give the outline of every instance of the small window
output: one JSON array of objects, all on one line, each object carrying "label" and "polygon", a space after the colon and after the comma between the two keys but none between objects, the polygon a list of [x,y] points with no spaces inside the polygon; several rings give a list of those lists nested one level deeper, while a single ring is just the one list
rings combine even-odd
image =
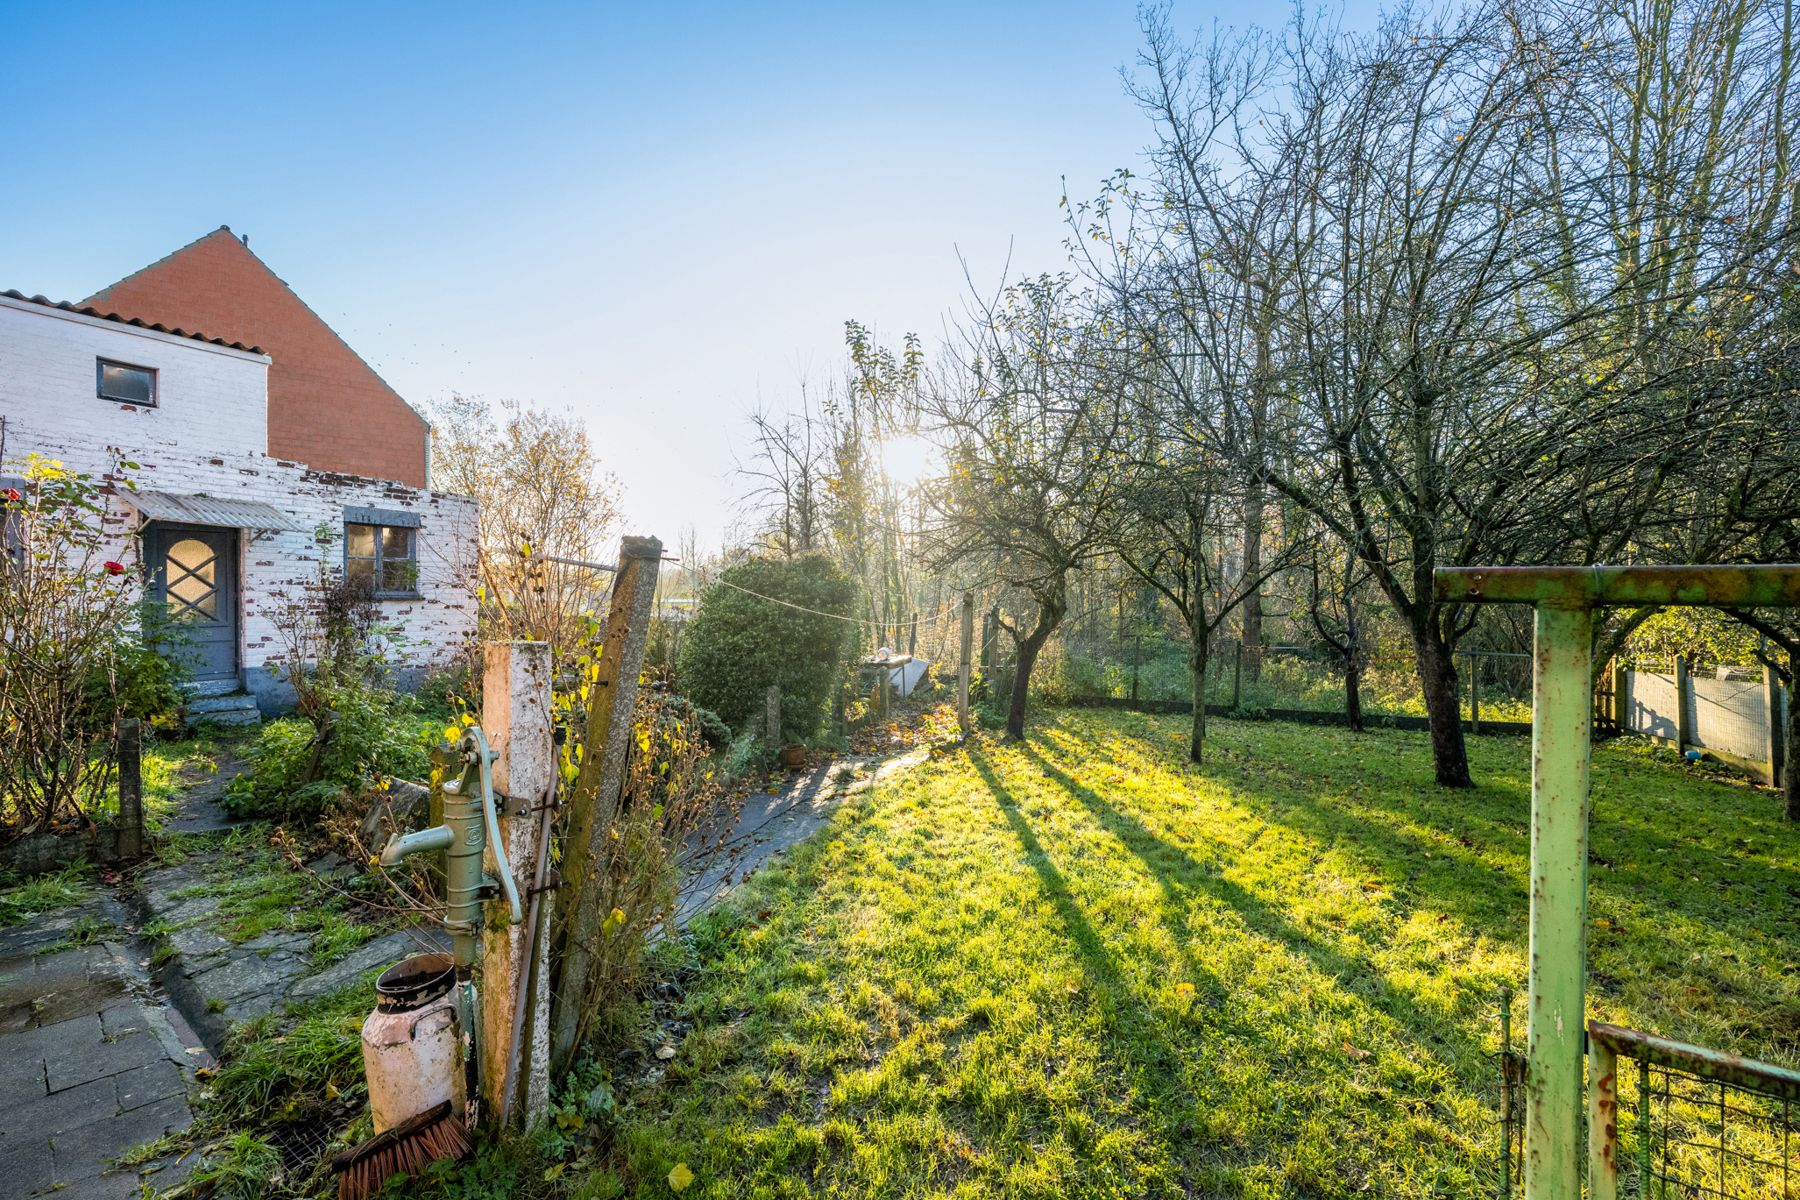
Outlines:
[{"label": "small window", "polygon": [[410,596],[417,595],[416,528],[347,522],[345,541],[345,577],[354,585],[366,589],[376,596]]},{"label": "small window", "polygon": [[152,407],[156,404],[156,371],[151,368],[97,359],[97,394],[101,399]]}]

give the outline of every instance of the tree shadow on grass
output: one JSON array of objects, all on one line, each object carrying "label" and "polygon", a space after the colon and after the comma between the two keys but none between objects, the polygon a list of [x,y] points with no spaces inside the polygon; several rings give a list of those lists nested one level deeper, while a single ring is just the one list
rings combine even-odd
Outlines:
[{"label": "tree shadow on grass", "polygon": [[[1023,849],[1026,862],[1038,876],[1045,896],[1058,915],[1111,1034],[1111,1047],[1135,1075],[1138,1086],[1173,1100],[1178,1111],[1161,1113],[1168,1128],[1161,1131],[1165,1136],[1173,1135],[1178,1114],[1192,1108],[1197,1098],[1183,1093],[1180,1055],[1160,1030],[1106,948],[1103,939],[1074,900],[1068,882],[1019,810],[1019,805],[983,753],[971,749],[968,759],[994,798],[996,805]],[[1213,991],[1220,991],[1219,983],[1207,975]]]},{"label": "tree shadow on grass", "polygon": [[[1448,914],[1520,955],[1522,977],[1526,937],[1529,790],[1515,772],[1489,771],[1503,782],[1449,794],[1424,785],[1414,790],[1381,766],[1361,776],[1353,758],[1348,781],[1334,768],[1298,776],[1290,763],[1268,770],[1283,748],[1279,730],[1254,747],[1232,746],[1204,775],[1231,791],[1255,790],[1258,803],[1248,814],[1345,853],[1358,868],[1385,879],[1403,906]],[[1602,760],[1595,763],[1597,816],[1591,845],[1590,904],[1613,920],[1590,931],[1591,993],[1623,1000],[1629,987],[1653,996],[1668,965],[1688,962],[1695,937],[1751,921],[1758,954],[1778,961],[1795,942],[1780,896],[1796,895],[1785,867],[1733,855],[1718,843],[1730,835],[1719,814],[1703,810],[1704,798],[1672,788],[1667,827],[1653,827],[1631,819],[1622,765]],[[1128,753],[1145,767],[1183,771],[1178,748],[1160,738],[1158,724],[1146,721],[1136,731],[1144,744]],[[1716,976],[1706,985],[1722,1002],[1767,1007],[1772,1002],[1749,981]],[[1091,736],[1078,726],[1045,730],[1046,745],[1066,758],[1094,753]],[[1672,891],[1667,877],[1681,873],[1696,852],[1718,861],[1693,871],[1709,881]],[[1744,830],[1766,846],[1784,831],[1753,820]],[[1145,837],[1167,846],[1155,831],[1137,822]],[[1482,859],[1484,853],[1512,860],[1502,865]],[[1227,802],[1242,809],[1245,800],[1228,796]]]},{"label": "tree shadow on grass", "polygon": [[1081,805],[1159,880],[1175,911],[1183,904],[1182,887],[1209,894],[1233,910],[1252,933],[1300,953],[1316,970],[1361,996],[1394,1023],[1397,1040],[1411,1041],[1426,1049],[1453,1075],[1473,1085],[1468,1073],[1472,1066],[1487,1063],[1483,1047],[1469,1037],[1461,1025],[1438,1017],[1366,960],[1344,952],[1316,939],[1263,899],[1207,867],[1058,768],[1038,747],[1028,742],[1021,749],[1050,779]]}]

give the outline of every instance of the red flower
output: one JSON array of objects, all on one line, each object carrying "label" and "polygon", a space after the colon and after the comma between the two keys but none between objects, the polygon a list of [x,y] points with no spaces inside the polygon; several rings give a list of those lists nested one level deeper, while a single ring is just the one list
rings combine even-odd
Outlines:
[{"label": "red flower", "polygon": [[19,490],[15,488],[8,487],[0,490],[0,499],[10,503],[18,503],[22,501],[22,496]]},{"label": "red flower", "polygon": [[103,566],[108,575],[117,576],[123,574],[125,570],[124,564],[114,561],[106,561]]}]

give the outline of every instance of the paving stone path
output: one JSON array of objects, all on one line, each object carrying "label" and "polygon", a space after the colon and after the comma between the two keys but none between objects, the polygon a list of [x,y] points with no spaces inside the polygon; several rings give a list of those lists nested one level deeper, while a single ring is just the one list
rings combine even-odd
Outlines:
[{"label": "paving stone path", "polygon": [[[25,1197],[51,1194],[70,1200],[110,1200],[141,1195],[141,1183],[160,1190],[184,1179],[192,1162],[160,1162],[136,1166],[114,1166],[113,1159],[192,1123],[190,1097],[195,1069],[210,1063],[210,1055],[154,995],[142,960],[120,934],[126,914],[114,898],[103,897],[0,932],[0,1108],[0,1195]],[[98,936],[105,939],[78,947],[68,943]]]},{"label": "paving stone path", "polygon": [[676,918],[680,925],[727,897],[757,870],[821,829],[840,800],[871,787],[876,781],[925,761],[926,751],[917,750],[886,757],[851,756],[812,766],[790,777],[776,795],[758,790],[747,796],[734,826],[716,846],[689,864],[689,877],[684,881]]},{"label": "paving stone path", "polygon": [[248,762],[231,750],[226,750],[217,758],[215,770],[197,771],[184,775],[183,782],[187,785],[177,809],[164,824],[165,831],[185,834],[222,832],[236,827],[240,822],[224,808],[223,799],[228,784],[249,767]]},{"label": "paving stone path", "polygon": [[[311,932],[274,930],[240,943],[223,936],[211,885],[231,879],[237,854],[225,843],[202,848],[173,866],[139,868],[110,893],[0,932],[0,1198],[54,1196],[61,1200],[123,1200],[176,1186],[195,1167],[192,1158],[123,1165],[115,1160],[193,1123],[198,1095],[195,1071],[224,1053],[229,1032],[238,1023],[330,994],[412,953],[448,945],[434,927],[381,934],[328,964],[314,958]],[[237,825],[220,803],[223,788],[244,764],[227,754],[216,773],[197,775],[165,829],[183,834],[225,834]],[[329,856],[308,865],[328,880],[353,872],[342,860]],[[135,931],[154,928],[155,941],[137,939]]]},{"label": "paving stone path", "polygon": [[[422,950],[446,948],[448,942],[436,928],[423,927],[392,932],[374,938],[327,965],[314,966],[311,932],[271,931],[243,942],[233,942],[218,932],[212,917],[218,899],[196,891],[230,874],[232,862],[224,850],[192,855],[179,865],[142,872],[136,882],[144,916],[159,923],[167,947],[157,978],[209,1048],[222,1054],[231,1026],[283,1008],[323,997],[373,971]],[[324,875],[344,868],[322,859],[311,866]]]}]

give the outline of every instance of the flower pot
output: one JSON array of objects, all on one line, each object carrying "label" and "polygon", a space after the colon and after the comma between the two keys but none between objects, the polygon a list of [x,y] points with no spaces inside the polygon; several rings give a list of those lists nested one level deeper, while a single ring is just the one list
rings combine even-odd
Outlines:
[{"label": "flower pot", "polygon": [[783,745],[778,752],[778,760],[783,767],[794,769],[805,765],[807,751],[804,745],[796,742]]}]

